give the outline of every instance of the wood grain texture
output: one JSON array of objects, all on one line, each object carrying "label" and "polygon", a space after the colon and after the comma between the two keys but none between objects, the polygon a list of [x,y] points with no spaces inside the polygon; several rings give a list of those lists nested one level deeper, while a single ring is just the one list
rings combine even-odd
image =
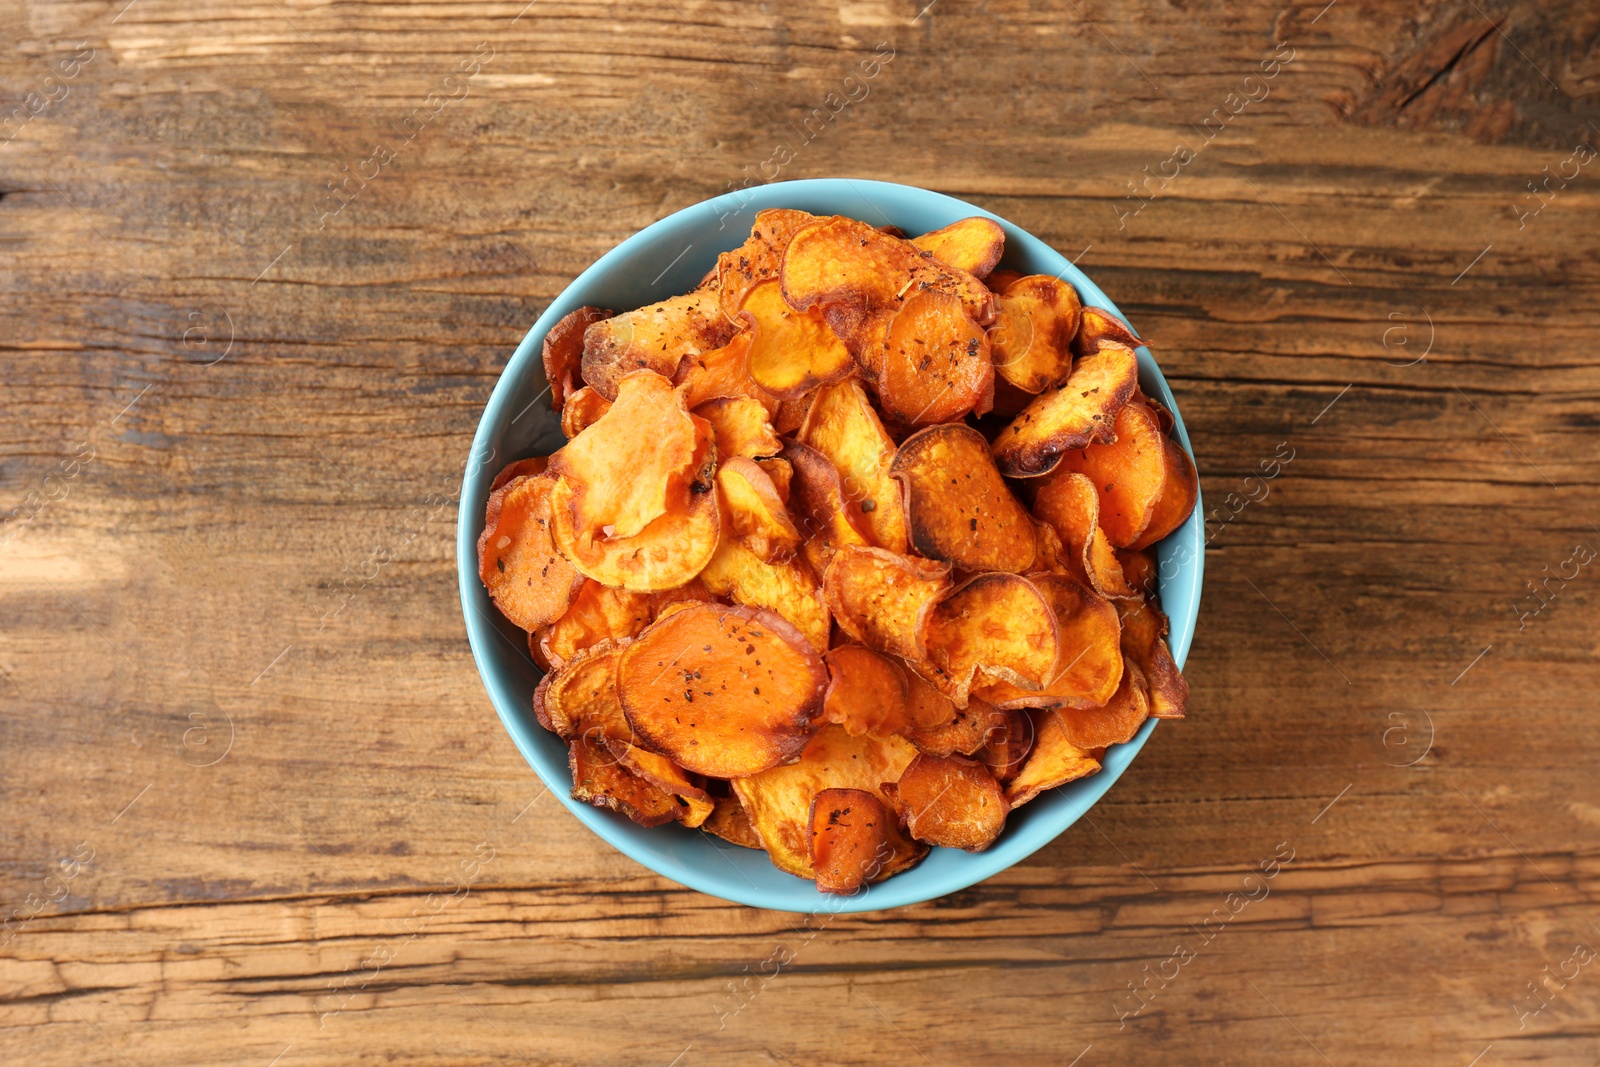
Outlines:
[{"label": "wood grain texture", "polygon": [[[1600,144],[1600,17],[1585,3],[1238,4],[849,0],[830,5],[225,3],[17,0],[0,11],[0,644],[0,917],[0,1061],[32,1064],[893,1063],[1594,1063],[1600,1043],[1600,970],[1567,962],[1600,942],[1600,778],[1590,717],[1600,675],[1594,566],[1573,567],[1574,545],[1599,548],[1600,162],[1582,159]],[[955,897],[892,912],[807,920],[726,905],[647,874],[561,811],[498,726],[468,654],[455,591],[453,494],[477,417],[508,354],[543,307],[595,257],[662,215],[770,172],[780,144],[793,156],[777,177],[858,176],[917,184],[974,200],[1074,256],[1151,338],[1191,431],[1212,523],[1188,722],[1164,726],[1093,814],[1022,865]],[[830,117],[828,98],[883,47],[866,96]],[[1293,451],[1262,495],[1259,464]]]}]

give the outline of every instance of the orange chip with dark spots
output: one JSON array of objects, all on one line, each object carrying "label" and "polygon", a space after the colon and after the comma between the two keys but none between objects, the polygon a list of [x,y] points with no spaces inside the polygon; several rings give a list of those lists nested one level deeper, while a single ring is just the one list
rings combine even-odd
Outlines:
[{"label": "orange chip with dark spots", "polygon": [[1122,345],[1132,349],[1144,344],[1127,323],[1104,308],[1084,307],[1080,314],[1079,327],[1073,342],[1074,354],[1080,358],[1093,354],[1106,342]]},{"label": "orange chip with dark spots", "polygon": [[1150,524],[1167,479],[1167,442],[1149,408],[1131,402],[1118,411],[1114,422],[1115,440],[1094,444],[1062,454],[1060,469],[1085,474],[1100,492],[1099,523],[1113,547],[1126,547],[1137,543]]},{"label": "orange chip with dark spots", "polygon": [[632,773],[615,758],[601,738],[593,736],[578,736],[569,743],[569,767],[573,782],[571,798],[621,813],[641,826],[654,827],[678,819],[684,808],[674,796]]},{"label": "orange chip with dark spots", "polygon": [[810,849],[817,890],[824,893],[847,894],[857,890],[881,870],[890,855],[888,813],[877,796],[860,789],[828,788],[820,791],[813,800],[810,815]]},{"label": "orange chip with dark spots", "polygon": [[958,706],[966,706],[971,687],[980,679],[1002,680],[1025,689],[1037,689],[1046,682],[1057,659],[1059,631],[1048,600],[1032,582],[1018,575],[994,572],[975,576],[944,595],[928,614],[924,639],[929,659],[940,675],[934,680]]},{"label": "orange chip with dark spots", "polygon": [[1078,329],[1081,304],[1074,287],[1057,277],[1046,275],[1031,275],[1013,281],[1001,295],[996,323],[988,330],[995,373],[1025,393],[1036,394],[1066,378],[1072,366],[1072,343]]},{"label": "orange chip with dark spots", "polygon": [[914,661],[924,659],[923,632],[927,617],[949,586],[949,565],[902,556],[877,548],[849,545],[839,548],[828,567],[823,582],[826,600],[842,632],[869,647]]},{"label": "orange chip with dark spots", "polygon": [[1128,403],[1137,384],[1137,360],[1131,347],[1107,343],[1093,354],[1080,358],[1065,381],[1044,391],[995,438],[991,447],[1001,473],[1013,477],[1035,477],[1053,472],[1064,454],[1097,441],[1113,439],[1116,414]]},{"label": "orange chip with dark spots", "polygon": [[774,278],[757,283],[745,295],[737,315],[752,335],[748,355],[748,372],[752,381],[769,394],[782,399],[800,397],[819,385],[849,377],[856,364],[848,349],[830,327],[819,308],[797,311],[784,300],[779,282]]},{"label": "orange chip with dark spots", "polygon": [[1094,708],[1061,707],[1055,710],[1060,719],[1067,740],[1076,747],[1087,750],[1125,742],[1132,738],[1150,715],[1150,705],[1143,673],[1133,659],[1125,659],[1124,673],[1114,694],[1103,706]]},{"label": "orange chip with dark spots", "polygon": [[695,773],[727,778],[751,775],[797,757],[814,729],[813,721],[820,713],[829,676],[821,658],[796,628],[771,611],[697,603],[661,618],[625,648],[619,664],[619,690],[627,720],[645,744]]},{"label": "orange chip with dark spots", "polygon": [[1074,578],[1056,575],[1033,575],[1032,582],[1049,603],[1057,628],[1057,657],[1043,684],[1035,688],[1020,687],[1005,680],[995,680],[976,689],[976,695],[1005,708],[1074,706],[1086,707],[1103,705],[1114,695],[1124,667],[1117,608]]},{"label": "orange chip with dark spots", "polygon": [[1012,809],[1022,806],[1045,791],[1098,772],[1102,765],[1094,753],[1074,746],[1068,739],[1060,718],[1054,711],[1038,711],[1030,713],[1034,726],[1034,744],[1020,771],[1006,786],[1006,795]]},{"label": "orange chip with dark spots", "polygon": [[886,414],[907,425],[925,425],[958,420],[976,409],[987,410],[985,399],[992,402],[994,372],[987,333],[970,318],[960,299],[939,289],[928,289],[909,294],[888,325],[882,366],[878,382],[879,400]]},{"label": "orange chip with dark spots", "polygon": [[889,551],[903,554],[907,545],[906,521],[900,488],[890,475],[897,450],[859,381],[850,379],[816,389],[811,408],[797,438],[826,457],[838,472],[843,492],[857,507],[863,529],[873,543]]},{"label": "orange chip with dark spots", "polygon": [[[1006,728],[1006,714],[987,702],[972,696],[965,707],[958,708],[939,693],[950,713],[943,720],[926,725],[915,724],[902,731],[902,735],[922,752],[931,756],[972,755],[981,752],[995,731]],[[932,692],[938,691],[923,679],[922,684]],[[913,687],[918,679],[909,674]]]},{"label": "orange chip with dark spots", "polygon": [[1074,471],[1057,471],[1039,486],[1032,513],[1050,525],[1064,544],[1069,568],[1072,576],[1086,582],[1102,595],[1111,598],[1138,598],[1140,592],[1128,582],[1116,551],[1100,526],[1100,493],[1088,476]]},{"label": "orange chip with dark spots", "polygon": [[716,290],[706,289],[672,297],[623,314],[593,322],[584,330],[582,373],[584,381],[607,399],[615,399],[622,379],[632,373],[646,369],[671,379],[684,360],[725,346],[735,333],[735,326],[722,314]]},{"label": "orange chip with dark spots", "polygon": [[1005,233],[998,223],[984,216],[975,216],[961,220],[911,239],[912,245],[942,264],[959,269],[981,279],[986,277],[999,261],[1004,251]]},{"label": "orange chip with dark spots", "polygon": [[582,381],[582,360],[584,349],[585,332],[591,324],[611,317],[615,312],[590,306],[585,306],[574,310],[559,320],[548,332],[542,342],[542,359],[546,380],[549,386],[553,410],[562,411],[567,400]]},{"label": "orange chip with dark spots", "polygon": [[1026,572],[1035,565],[1038,538],[1027,510],[1016,499],[994,465],[986,440],[975,430],[961,423],[926,428],[903,440],[889,470],[904,487],[911,545],[923,556],[948,561],[959,570]]},{"label": "orange chip with dark spots", "polygon": [[552,527],[556,477],[548,473],[516,478],[489,495],[484,530],[478,541],[479,575],[496,607],[512,622],[529,631],[559,620],[577,596],[584,578],[556,548]]},{"label": "orange chip with dark spots", "polygon": [[1179,443],[1170,437],[1162,437],[1165,454],[1165,479],[1144,532],[1129,547],[1136,549],[1146,548],[1165,538],[1186,521],[1196,505],[1199,490],[1198,477],[1193,461]]},{"label": "orange chip with dark spots", "polygon": [[824,703],[824,720],[843,726],[852,735],[871,733],[883,735],[903,732],[910,724],[908,709],[909,687],[906,672],[899,661],[852,642],[827,651],[824,657],[829,669],[830,681]]},{"label": "orange chip with dark spots", "polygon": [[748,396],[724,396],[711,399],[694,408],[694,413],[711,424],[719,457],[725,460],[734,457],[758,458],[775,456],[781,451],[782,445],[772,427],[767,409],[760,401]]},{"label": "orange chip with dark spots", "polygon": [[1009,806],[1002,787],[983,763],[956,756],[933,757],[920,753],[908,766],[894,785],[885,788],[913,838],[936,846],[981,851],[989,847],[1003,829]]},{"label": "orange chip with dark spots", "polygon": [[1156,718],[1183,718],[1188,710],[1189,686],[1179,669],[1165,639],[1169,627],[1167,619],[1151,601],[1141,603],[1122,603],[1118,605],[1122,628],[1121,645],[1124,657],[1138,664],[1145,678],[1150,702],[1150,715]]}]

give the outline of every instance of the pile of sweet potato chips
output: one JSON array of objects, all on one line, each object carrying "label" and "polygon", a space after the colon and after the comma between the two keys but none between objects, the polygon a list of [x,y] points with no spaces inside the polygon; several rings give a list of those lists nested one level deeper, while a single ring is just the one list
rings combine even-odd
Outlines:
[{"label": "pile of sweet potato chips", "polygon": [[1098,771],[1108,746],[1130,740],[1148,717],[1182,718],[1188,691],[1168,649],[1149,548],[1188,518],[1198,495],[1194,464],[1170,435],[1171,415],[1139,390],[1132,330],[1058,278],[998,271],[1004,232],[988,218],[971,218],[914,239],[846,218],[770,209],[694,291],[621,314],[586,306],[562,319],[544,340],[544,367],[568,443],[554,455],[515,462],[494,481],[478,551],[481,579],[504,616],[528,631],[532,655],[547,672],[533,699],[538,720],[569,743],[574,796],[649,826],[675,821],[768,853],[776,867],[841,894],[913,866],[935,845],[981,851],[1001,834],[1008,812],[1044,791]]}]

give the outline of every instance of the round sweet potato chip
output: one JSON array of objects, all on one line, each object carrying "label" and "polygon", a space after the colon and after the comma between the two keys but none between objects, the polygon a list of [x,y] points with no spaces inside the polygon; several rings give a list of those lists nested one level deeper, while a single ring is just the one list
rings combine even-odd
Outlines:
[{"label": "round sweet potato chip", "polygon": [[960,220],[912,239],[911,244],[940,263],[967,272],[980,279],[985,278],[999,261],[1004,253],[1005,231],[992,219],[980,215]]},{"label": "round sweet potato chip", "polygon": [[1003,830],[1009,806],[1001,786],[983,763],[956,756],[932,757],[924,753],[912,760],[896,783],[884,787],[915,839],[937,846],[979,851],[988,848]]},{"label": "round sweet potato chip", "polygon": [[1034,567],[1038,539],[1028,512],[1016,499],[994,465],[986,440],[975,430],[961,423],[928,427],[906,438],[895,457],[890,472],[904,487],[906,517],[909,521],[911,545],[924,557],[949,561],[958,570],[1025,572]]},{"label": "round sweet potato chip", "polygon": [[553,538],[554,491],[558,483],[552,474],[516,477],[490,495],[486,509],[485,528],[478,542],[479,575],[496,607],[512,622],[529,631],[559,620],[579,593],[583,577],[559,552]]},{"label": "round sweet potato chip", "polygon": [[624,650],[619,666],[619,686],[625,715],[643,743],[692,772],[726,778],[753,774],[798,757],[812,731],[814,718],[819,715],[829,676],[820,656],[795,627],[768,610],[697,603],[659,619]]},{"label": "round sweet potato chip", "polygon": [[1033,744],[1033,726],[1031,718],[1022,709],[997,711],[1002,721],[989,731],[978,756],[998,781],[1003,783],[1015,777],[1020,770]]},{"label": "round sweet potato chip", "polygon": [[1149,522],[1144,531],[1129,547],[1139,550],[1151,546],[1168,536],[1187,520],[1197,503],[1199,489],[1197,472],[1191,458],[1178,442],[1169,437],[1162,438],[1165,455],[1165,479],[1154,506]]},{"label": "round sweet potato chip", "polygon": [[[896,782],[918,751],[901,736],[850,735],[840,726],[823,723],[803,749],[799,761],[733,780],[731,785],[775,867],[803,878],[815,877],[810,855],[811,807],[816,796],[827,788],[858,789],[885,800],[881,784]],[[873,880],[880,880],[918,861],[928,850],[891,833],[892,856]]]},{"label": "round sweet potato chip", "polygon": [[1003,708],[1076,706],[1087,707],[1103,705],[1113,696],[1124,668],[1117,608],[1075,579],[1054,575],[1033,575],[1032,582],[1048,602],[1057,627],[1058,643],[1056,662],[1043,685],[1035,689],[1019,687],[1004,680],[993,681],[976,689],[975,694]]},{"label": "round sweet potato chip", "polygon": [[1106,342],[1122,345],[1132,349],[1144,344],[1127,323],[1105,309],[1094,307],[1083,307],[1080,314],[1078,330],[1073,340],[1073,352],[1079,359],[1093,354]]},{"label": "round sweet potato chip", "polygon": [[1085,474],[1100,492],[1099,524],[1112,546],[1124,548],[1137,542],[1150,523],[1166,481],[1167,449],[1154,416],[1142,405],[1130,403],[1118,411],[1114,423],[1116,438],[1110,442],[1093,444],[1062,454],[1060,469]]},{"label": "round sweet potato chip", "polygon": [[880,798],[863,789],[829,788],[816,793],[810,813],[810,855],[818,892],[841,894],[853,893],[881,870],[890,855],[889,816]]},{"label": "round sweet potato chip", "polygon": [[695,408],[714,398],[742,396],[757,400],[773,414],[777,411],[779,402],[759,388],[748,376],[748,353],[754,335],[747,330],[734,334],[722,347],[684,357],[673,376],[687,407]]},{"label": "round sweet potato chip", "polygon": [[582,431],[599,420],[613,405],[590,387],[585,386],[571,393],[562,409],[561,418],[562,434],[570,440],[577,437]]},{"label": "round sweet potato chip", "polygon": [[711,425],[719,457],[725,460],[734,457],[773,457],[781,451],[782,445],[772,427],[767,409],[760,401],[748,396],[724,396],[706,401],[695,408],[694,414],[703,418]]},{"label": "round sweet potato chip", "polygon": [[584,579],[577,597],[561,617],[544,629],[538,642],[541,653],[552,667],[558,668],[574,658],[581,651],[606,640],[622,640],[635,636],[653,621],[654,609],[653,594],[611,588],[591,579]]},{"label": "round sweet potato chip", "polygon": [[717,277],[720,304],[726,317],[731,321],[736,319],[749,291],[764,280],[777,278],[781,269],[784,250],[797,231],[820,218],[803,211],[782,208],[757,211],[750,235],[739,249],[719,255]]},{"label": "round sweet potato chip", "polygon": [[883,735],[899,733],[911,726],[908,710],[909,691],[906,673],[898,661],[854,643],[838,646],[824,655],[830,674],[830,683],[824,700],[824,720],[842,726],[850,735],[873,733]]},{"label": "round sweet potato chip", "polygon": [[[940,694],[949,713],[944,719],[925,726],[916,723],[901,732],[921,752],[932,756],[971,755],[981,752],[996,732],[1005,730],[1009,721],[1007,713],[976,697],[970,697],[967,705],[960,709]],[[922,681],[929,691],[938,693],[928,682]],[[908,672],[914,686],[918,680],[914,674]]]},{"label": "round sweet potato chip", "polygon": [[823,582],[826,601],[843,633],[873,649],[916,661],[924,658],[923,631],[929,613],[950,584],[948,564],[900,556],[878,548],[849,545],[839,548],[828,567]]},{"label": "round sweet potato chip", "polygon": [[748,355],[748,373],[752,381],[770,395],[784,400],[799,397],[821,384],[846,378],[855,370],[855,361],[841,339],[835,334],[818,308],[796,311],[784,299],[779,281],[775,278],[756,283],[745,294],[737,315],[752,335]]},{"label": "round sweet potato chip", "polygon": [[716,290],[698,290],[590,324],[584,332],[582,379],[606,399],[616,400],[621,380],[629,374],[646,369],[671,379],[685,359],[721,348],[735,335],[735,325],[722,314]]},{"label": "round sweet potato chip", "polygon": [[1078,330],[1081,303],[1073,287],[1059,278],[1046,275],[1030,275],[1012,282],[1000,298],[996,323],[988,330],[995,373],[1025,393],[1036,394],[1066,378],[1072,366],[1072,341]]},{"label": "round sweet potato chip", "polygon": [[1188,683],[1179,670],[1164,638],[1169,628],[1168,621],[1152,602],[1123,602],[1118,605],[1122,628],[1121,645],[1124,658],[1138,664],[1146,680],[1151,716],[1157,718],[1183,718],[1187,710],[1189,695]]},{"label": "round sweet potato chip", "polygon": [[987,334],[971,319],[958,297],[935,288],[910,293],[889,324],[878,386],[880,403],[887,415],[910,426],[956,421],[993,398],[993,369]]},{"label": "round sweet potato chip", "polygon": [[1001,473],[1013,477],[1036,477],[1054,471],[1064,453],[1098,441],[1110,440],[1115,434],[1114,426],[1117,413],[1129,402],[1137,382],[1137,360],[1131,347],[1107,343],[1093,354],[1079,359],[1066,380],[1043,392],[996,437],[991,447]]},{"label": "round sweet potato chip", "polygon": [[699,828],[736,845],[761,851],[763,846],[737,796],[717,797],[711,814]]},{"label": "round sweet potato chip", "polygon": [[499,471],[490,486],[491,494],[516,478],[525,476],[530,477],[543,473],[548,467],[549,457],[541,456],[514,461],[508,464]]},{"label": "round sweet potato chip", "polygon": [[831,629],[831,619],[817,578],[804,561],[792,558],[764,561],[739,540],[725,534],[715,554],[699,575],[699,580],[715,595],[727,597],[742,605],[773,611],[792,624],[819,653],[827,650]]},{"label": "round sweet potato chip", "polygon": [[859,381],[848,379],[816,389],[807,418],[798,435],[798,440],[823,454],[837,469],[845,496],[856,504],[870,542],[889,551],[904,554],[907,544],[906,520],[900,488],[889,474],[897,451]]},{"label": "round sweet potato chip", "polygon": [[698,435],[694,422],[669,380],[645,371],[622,378],[614,405],[552,457],[550,467],[570,489],[573,526],[592,537],[629,538],[641,532],[648,524],[666,514],[678,494],[701,473],[695,469]]},{"label": "round sweet potato chip", "polygon": [[1032,800],[1042,792],[1097,772],[1101,767],[1100,761],[1090,753],[1071,744],[1059,717],[1054,711],[1038,711],[1030,713],[1034,726],[1034,745],[1020,771],[1006,786],[1006,795],[1012,810]]},{"label": "round sweet potato chip", "polygon": [[612,317],[615,312],[590,306],[585,306],[574,310],[559,320],[546,335],[542,343],[542,359],[545,377],[550,389],[552,408],[558,411],[564,411],[565,404],[582,380],[581,366],[584,349],[584,341],[586,328],[595,322]]},{"label": "round sweet potato chip", "polygon": [[1098,489],[1088,476],[1077,472],[1058,470],[1041,484],[1034,501],[1033,514],[1050,525],[1065,545],[1068,565],[1073,576],[1088,583],[1103,596],[1113,598],[1138,598],[1141,594],[1128,583],[1114,548],[1099,525],[1100,497]]},{"label": "round sweet potato chip", "polygon": [[582,735],[569,742],[569,767],[573,781],[572,798],[620,813],[642,826],[653,827],[678,819],[684,808],[674,796],[632,773],[614,758],[602,739],[596,736]]},{"label": "round sweet potato chip", "polygon": [[552,529],[558,550],[580,573],[605,585],[639,591],[653,591],[677,588],[694,579],[714,555],[722,533],[717,494],[708,485],[703,492],[694,485],[684,493],[684,502],[653,521],[634,537],[597,539],[579,532],[574,526],[564,481],[558,481],[551,493]]},{"label": "round sweet potato chip", "polygon": [[1124,671],[1114,695],[1103,706],[1095,708],[1079,708],[1065,707],[1054,709],[1068,741],[1077,748],[1088,750],[1125,742],[1132,738],[1150,715],[1150,706],[1143,673],[1133,659],[1125,659]]},{"label": "round sweet potato chip", "polygon": [[818,574],[824,574],[836,550],[847,545],[867,546],[866,523],[858,505],[846,496],[838,471],[828,459],[814,449],[796,442],[789,442],[782,457],[790,463],[792,473],[791,498],[794,514],[801,517],[800,530],[806,541],[807,557]]},{"label": "round sweet potato chip", "polygon": [[534,710],[540,724],[568,741],[589,731],[631,742],[634,735],[624,716],[618,694],[617,671],[626,640],[603,640],[574,654],[572,659],[542,679],[534,694]]},{"label": "round sweet potato chip", "polygon": [[792,557],[802,542],[801,535],[767,473],[751,459],[736,456],[721,463],[716,475],[723,516],[728,525],[725,536],[730,534],[762,560],[774,562]]},{"label": "round sweet potato chip", "polygon": [[1002,680],[1027,689],[1037,689],[1047,681],[1058,657],[1058,629],[1049,601],[1031,581],[1018,575],[995,572],[976,575],[944,595],[927,615],[925,637],[928,658],[939,673],[933,680],[960,707],[967,705],[970,689],[982,674],[984,679]]}]

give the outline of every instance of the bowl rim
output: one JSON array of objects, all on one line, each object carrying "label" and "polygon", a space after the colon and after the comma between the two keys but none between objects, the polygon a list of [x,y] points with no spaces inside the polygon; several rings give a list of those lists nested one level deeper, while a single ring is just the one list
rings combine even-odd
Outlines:
[{"label": "bowl rim", "polygon": [[[519,383],[532,369],[542,375],[541,341],[556,321],[582,303],[579,294],[633,256],[708,209],[719,221],[731,214],[853,194],[891,221],[869,192],[903,203],[907,197],[927,209],[953,212],[951,220],[978,215],[993,219],[1006,230],[1007,257],[1020,245],[1034,265],[1055,266],[1087,304],[1103,307],[1129,321],[1115,303],[1066,256],[1005,218],[953,196],[914,186],[866,179],[817,178],[769,183],[735,191],[692,204],[649,224],[608,251],[570,282],[532,325],[503,368],[479,418],[465,466],[458,503],[456,548],[459,595],[469,644],[480,677],[503,726],[526,761],[558,800],[592,831],[631,860],[664,877],[717,898],[764,909],[794,912],[860,913],[916,904],[957,892],[1012,867],[1058,837],[1087,813],[1116,783],[1149,738],[1158,720],[1149,718],[1132,740],[1111,748],[1098,773],[1064,787],[1070,794],[1036,799],[1029,808],[1049,798],[1048,819],[1033,818],[1011,841],[1012,825],[989,851],[966,854],[958,869],[918,878],[922,865],[848,896],[815,895],[811,908],[769,899],[752,883],[748,892],[734,880],[701,866],[637,852],[613,813],[570,799],[570,772],[554,778],[541,764],[527,730],[532,710],[517,707],[488,652],[496,640],[510,640],[472,603],[478,577],[476,544],[494,456],[490,430],[505,421]],[[1179,669],[1185,664],[1195,631],[1204,573],[1203,499],[1199,495],[1190,518],[1157,546],[1161,559],[1159,587],[1170,622],[1169,645]],[[1175,398],[1148,348],[1137,348],[1141,388],[1172,411],[1175,439],[1193,459],[1193,449]],[[1169,585],[1164,566],[1174,550],[1182,555]],[[719,235],[730,249],[746,236],[736,228]],[[1181,604],[1176,612],[1168,607],[1169,593]],[[725,844],[707,833],[701,835],[715,847]]]}]

